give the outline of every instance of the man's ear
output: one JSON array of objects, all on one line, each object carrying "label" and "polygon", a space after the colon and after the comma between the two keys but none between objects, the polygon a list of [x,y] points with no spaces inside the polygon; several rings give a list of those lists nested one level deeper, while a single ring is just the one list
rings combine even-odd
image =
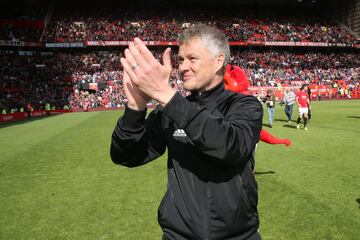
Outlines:
[{"label": "man's ear", "polygon": [[215,58],[215,73],[217,73],[222,70],[225,59],[225,55],[223,53],[219,53]]}]

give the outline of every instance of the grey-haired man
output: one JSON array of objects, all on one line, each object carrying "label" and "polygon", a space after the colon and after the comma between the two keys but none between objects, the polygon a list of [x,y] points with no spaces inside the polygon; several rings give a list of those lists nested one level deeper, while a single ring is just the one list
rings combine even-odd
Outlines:
[{"label": "grey-haired man", "polygon": [[[167,190],[158,210],[158,220],[163,232],[163,239],[175,239],[179,240],[192,239],[230,239],[235,240],[252,239],[261,239],[258,232],[259,222],[257,208],[258,197],[256,183],[251,163],[255,146],[258,141],[261,128],[263,111],[260,102],[254,97],[233,93],[224,89],[223,77],[225,67],[229,60],[230,53],[227,39],[223,33],[216,29],[203,25],[196,25],[185,30],[179,38],[179,69],[186,89],[192,94],[185,98],[171,88],[168,82],[171,74],[170,49],[165,50],[162,64],[157,61],[146,47],[143,42],[136,38],[135,44],[131,43],[125,53],[125,58],[121,59],[124,70],[124,82],[128,103],[124,114],[119,120],[112,135],[111,156],[115,163],[129,167],[136,167],[147,163],[163,155],[167,147],[168,153],[168,179]],[[159,104],[146,118],[146,104],[149,99],[155,99]]]}]

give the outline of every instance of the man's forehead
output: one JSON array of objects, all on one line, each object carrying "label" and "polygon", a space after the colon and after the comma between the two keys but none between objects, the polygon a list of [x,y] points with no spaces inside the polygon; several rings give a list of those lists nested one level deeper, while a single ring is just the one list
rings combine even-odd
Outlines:
[{"label": "man's forehead", "polygon": [[196,53],[205,52],[205,51],[209,52],[205,45],[200,37],[194,37],[181,44],[179,47],[179,55],[184,54]]}]

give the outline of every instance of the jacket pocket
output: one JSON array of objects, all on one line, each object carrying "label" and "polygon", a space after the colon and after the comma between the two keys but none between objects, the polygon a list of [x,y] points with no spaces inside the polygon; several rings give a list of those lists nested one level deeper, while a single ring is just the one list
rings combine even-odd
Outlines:
[{"label": "jacket pocket", "polygon": [[243,183],[243,187],[249,201],[251,207],[253,211],[255,211],[257,214],[258,194],[258,189],[256,181],[254,174],[252,170],[251,163],[249,162],[246,166],[244,170],[241,175],[240,174]]},{"label": "jacket pocket", "polygon": [[247,208],[250,212],[252,212],[254,211],[252,207],[253,203],[252,205],[249,197],[245,189],[246,189],[245,185],[240,173],[238,173],[239,186],[242,199],[244,202]]},{"label": "jacket pocket", "polygon": [[247,231],[252,228],[257,226],[258,222],[258,219],[256,207],[255,208],[253,207],[257,204],[252,202],[252,198],[247,194],[245,183],[240,173],[239,173],[236,178],[237,178],[238,204],[236,211],[235,209],[234,221],[232,227],[232,231],[239,233],[246,231]]}]

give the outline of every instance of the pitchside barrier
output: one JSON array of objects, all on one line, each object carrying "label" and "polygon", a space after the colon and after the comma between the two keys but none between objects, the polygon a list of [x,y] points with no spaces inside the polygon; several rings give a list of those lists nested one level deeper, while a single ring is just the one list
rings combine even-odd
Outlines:
[{"label": "pitchside barrier", "polygon": [[[28,118],[33,118],[45,116],[47,114],[46,111],[33,111],[29,113],[27,112],[19,112],[8,114],[0,114],[0,123],[8,122],[12,122],[22,120]],[[69,112],[69,110],[52,110],[54,111],[50,111],[50,115],[65,113],[65,112]]]},{"label": "pitchside barrier", "polygon": [[[344,89],[339,92],[337,88],[332,88],[329,86],[320,86],[314,85],[309,87],[311,91],[311,100],[320,100],[355,99],[360,99],[360,89],[355,90],[351,91]],[[274,93],[277,101],[283,100],[284,96],[286,90],[289,89],[295,93],[299,92],[299,87],[283,87],[279,88],[275,87],[249,87],[248,91],[252,95],[256,96],[260,98],[266,95],[268,90],[272,90]],[[0,114],[0,123],[6,122],[10,122],[22,120],[28,118],[40,117],[46,115],[46,111],[31,111],[30,115],[26,112],[18,112],[10,114]],[[105,111],[118,110],[122,110],[125,108],[124,107],[108,108],[103,107],[97,108],[89,108],[85,111],[84,109],[58,110],[54,110],[50,111],[50,115],[72,112],[82,112]],[[147,108],[153,108],[156,106],[152,104],[148,104]]]}]

